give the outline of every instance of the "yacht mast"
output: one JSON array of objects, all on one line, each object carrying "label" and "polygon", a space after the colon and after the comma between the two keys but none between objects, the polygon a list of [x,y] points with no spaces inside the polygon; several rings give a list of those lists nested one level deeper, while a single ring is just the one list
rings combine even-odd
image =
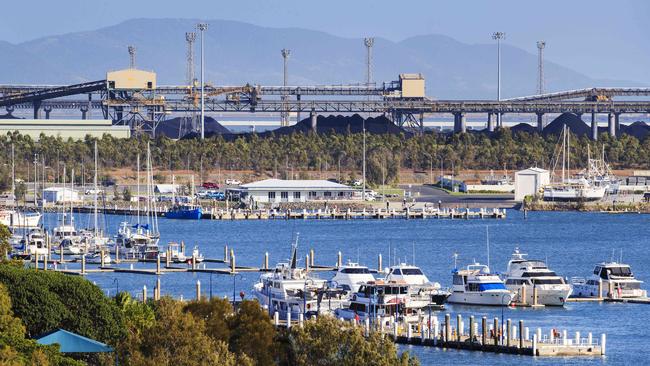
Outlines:
[{"label": "yacht mast", "polygon": [[567,179],[571,178],[570,177],[570,130],[571,129],[567,128],[567,170]]},{"label": "yacht mast", "polygon": [[562,183],[566,182],[565,181],[565,171],[566,151],[566,125],[563,125],[562,138]]},{"label": "yacht mast", "polygon": [[97,143],[95,140],[94,147],[94,175],[93,186],[94,198],[94,230],[95,236],[97,236],[98,230],[98,194],[97,189],[98,159],[98,154]]},{"label": "yacht mast", "polygon": [[63,172],[63,179],[62,183],[63,185],[63,197],[62,214],[63,214],[62,218],[63,226],[67,225],[66,224],[66,214],[67,216],[66,209],[66,197],[65,193],[66,185],[65,186],[67,173],[66,170],[66,166],[64,163]]},{"label": "yacht mast", "polygon": [[[74,225],[73,220],[73,210],[72,193],[74,189],[74,169],[73,167],[71,173],[71,177],[70,184],[71,182],[70,204],[70,225],[72,226]],[[65,190],[64,193],[65,195]]]},{"label": "yacht mast", "polygon": [[11,192],[13,198],[14,196],[14,204],[16,204],[15,189],[15,155],[14,146],[13,142],[11,146],[12,166],[12,183],[11,187],[12,191]]},{"label": "yacht mast", "polygon": [[137,184],[136,182],[137,190],[137,198],[138,196],[137,205],[137,223],[139,228],[140,220],[140,155],[138,152],[137,157],[137,164],[136,162],[137,168],[136,166],[137,172]]}]

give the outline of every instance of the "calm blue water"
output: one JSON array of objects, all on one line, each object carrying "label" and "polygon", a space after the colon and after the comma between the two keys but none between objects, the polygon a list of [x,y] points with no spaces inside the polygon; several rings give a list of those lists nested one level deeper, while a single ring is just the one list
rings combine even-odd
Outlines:
[{"label": "calm blue water", "polygon": [[[358,261],[372,267],[377,267],[377,254],[382,253],[385,267],[389,263],[389,245],[402,261],[414,262],[422,268],[431,280],[450,286],[454,252],[459,253],[459,266],[474,260],[486,262],[486,227],[489,227],[491,266],[493,270],[504,271],[512,250],[518,246],[531,257],[547,259],[550,267],[563,276],[588,276],[596,262],[610,259],[613,250],[623,249],[623,260],[631,265],[637,277],[643,280],[650,280],[650,215],[610,215],[595,213],[561,213],[533,212],[526,221],[519,212],[510,211],[507,220],[445,220],[279,221],[186,221],[160,220],[161,242],[184,240],[188,248],[198,245],[207,258],[223,258],[223,245],[234,248],[238,265],[262,266],[264,252],[269,251],[271,265],[288,257],[293,232],[300,232],[300,254],[302,258],[313,247],[317,264],[334,265],[339,249],[346,260]],[[402,347],[416,353],[425,365],[471,365],[475,364],[512,365],[521,363],[579,365],[605,364],[618,365],[637,363],[650,359],[644,352],[650,347],[650,305],[573,303],[559,309],[505,309],[505,318],[524,319],[531,330],[540,326],[546,334],[551,327],[593,334],[607,333],[607,358],[539,358],[417,347]],[[157,279],[153,276],[126,274],[103,274],[87,276],[112,295],[118,287],[139,295],[144,284],[152,290]],[[196,279],[201,280],[204,295],[209,293],[210,276],[206,274],[168,274],[161,277],[163,295],[193,297]],[[451,306],[446,310],[454,314],[460,312],[464,317],[475,316],[501,317],[501,308]],[[213,275],[212,290],[214,295],[232,296],[233,280],[231,276]],[[236,293],[249,291],[258,274],[250,273],[236,278]],[[114,232],[124,217],[106,216],[107,227]],[[55,224],[56,214],[45,217],[46,226],[51,227]],[[86,224],[88,217],[80,214],[77,223]]]}]

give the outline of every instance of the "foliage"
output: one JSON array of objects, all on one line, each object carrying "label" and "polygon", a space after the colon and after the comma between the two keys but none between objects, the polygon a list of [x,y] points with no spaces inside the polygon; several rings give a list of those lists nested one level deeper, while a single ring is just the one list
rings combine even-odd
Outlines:
[{"label": "foliage", "polygon": [[0,283],[0,365],[14,365],[18,366],[23,365],[83,365],[72,359],[62,356],[58,351],[58,346],[44,346],[40,345],[34,340],[25,338],[25,327],[19,318],[14,317],[11,300],[5,286]]},{"label": "foliage", "polygon": [[290,337],[294,365],[347,365],[351,366],[356,365],[395,365],[410,366],[419,365],[417,359],[409,357],[407,353],[399,357],[394,343],[387,338],[373,332],[366,340],[360,327],[354,327],[343,323],[332,317],[322,316],[314,320],[307,320],[303,328],[296,327],[292,329]]},{"label": "foliage", "polygon": [[[43,137],[38,142],[17,133],[10,133],[0,138],[0,159],[9,162],[12,142],[15,146],[18,175],[26,175],[33,153],[43,157],[47,166],[58,166],[59,161],[80,172],[82,163],[92,161],[93,143],[97,141],[101,166],[107,168],[135,168],[136,156],[146,151],[146,144],[151,142],[152,163],[159,169],[188,169],[195,170],[216,168],[287,174],[308,170],[317,171],[338,166],[340,161],[342,170],[360,172],[362,167],[362,134],[291,134],[264,138],[254,135],[227,141],[220,135],[203,140],[193,139],[174,141],[162,136],[152,141],[146,136],[129,139],[119,139],[106,135],[99,140],[88,136],[85,140],[64,140],[59,137]],[[367,136],[368,173],[375,182],[381,182],[381,174],[385,172],[389,182],[394,168],[428,170],[430,165],[447,170],[476,169],[519,169],[536,165],[548,168],[552,165],[558,137],[553,135],[546,136],[521,132],[513,133],[509,128],[500,128],[491,135],[474,133],[452,134],[428,133],[411,137],[387,134]],[[640,140],[626,133],[615,139],[604,133],[596,143],[585,136],[571,138],[571,167],[582,168],[586,162],[588,145],[593,153],[604,151],[606,158],[614,168],[649,168],[650,138]]]},{"label": "foliage", "polygon": [[8,288],[12,301],[15,315],[22,319],[26,326],[27,334],[31,336],[36,336],[58,328],[62,328],[106,343],[113,344],[124,335],[122,328],[122,319],[116,305],[109,299],[105,297],[99,288],[83,278],[69,276],[59,273],[31,270],[5,265],[0,265],[0,282]]},{"label": "foliage", "polygon": [[132,195],[131,191],[128,187],[124,187],[122,194],[122,199],[127,202],[130,202]]},{"label": "foliage", "polygon": [[12,249],[9,241],[11,237],[11,233],[8,227],[4,224],[0,224],[0,262],[6,261],[6,256]]},{"label": "foliage", "polygon": [[253,300],[245,300],[240,303],[235,316],[230,319],[230,350],[238,354],[244,354],[251,358],[258,365],[268,365],[272,364],[274,351],[274,342],[273,338],[275,330],[273,325],[267,312],[262,309],[257,301]]},{"label": "foliage", "polygon": [[23,182],[19,182],[15,185],[15,189],[14,194],[17,201],[20,200],[24,200],[27,192],[27,188],[25,183]]}]

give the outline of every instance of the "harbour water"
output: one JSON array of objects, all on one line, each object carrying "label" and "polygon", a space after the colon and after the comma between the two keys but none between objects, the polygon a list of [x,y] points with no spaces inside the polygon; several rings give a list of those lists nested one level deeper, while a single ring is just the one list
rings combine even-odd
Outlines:
[{"label": "harbour water", "polygon": [[[222,258],[224,244],[234,249],[238,266],[262,266],[264,252],[268,252],[270,265],[286,259],[289,254],[291,238],[295,233],[300,232],[299,254],[304,258],[310,248],[315,250],[315,263],[323,265],[335,265],[338,250],[342,252],[344,261],[351,260],[376,268],[378,253],[382,254],[385,268],[395,258],[420,266],[432,281],[439,281],[444,287],[450,286],[454,252],[458,253],[459,266],[475,261],[487,262],[486,227],[489,226],[490,264],[493,271],[504,271],[513,248],[518,247],[532,258],[547,259],[551,268],[564,277],[588,276],[597,262],[611,259],[613,249],[617,260],[622,249],[623,261],[631,265],[636,277],[650,282],[650,215],[613,215],[597,213],[557,212],[533,212],[525,221],[521,212],[509,211],[506,220],[373,220],[211,221],[184,221],[160,219],[161,245],[171,241],[184,241],[188,250],[197,244],[206,258]],[[607,356],[603,358],[535,358],[411,346],[403,347],[418,355],[424,365],[516,365],[524,362],[545,365],[622,365],[639,363],[647,359],[645,352],[650,346],[650,305],[609,303],[571,303],[562,308],[545,308],[541,309],[473,307],[448,305],[448,312],[475,316],[502,317],[516,320],[523,319],[532,330],[540,326],[546,334],[554,327],[580,333],[607,334]],[[190,298],[195,295],[194,285],[197,279],[201,281],[204,295],[215,295],[233,297],[233,276],[175,273],[161,276],[162,295]],[[110,273],[89,275],[88,279],[95,282],[111,295],[118,289],[140,295],[143,284],[153,290],[156,276]],[[248,295],[258,273],[244,273],[235,277],[235,294],[243,291]],[[121,221],[132,219],[119,216],[106,216],[106,226],[113,233]],[[56,214],[47,214],[43,220],[49,229],[56,223]],[[88,216],[80,214],[76,223],[85,224]]]}]

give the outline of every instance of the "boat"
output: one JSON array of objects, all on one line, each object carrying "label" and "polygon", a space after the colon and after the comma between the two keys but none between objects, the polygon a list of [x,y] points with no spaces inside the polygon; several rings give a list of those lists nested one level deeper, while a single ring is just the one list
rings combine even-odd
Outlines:
[{"label": "boat", "polygon": [[192,175],[191,184],[191,197],[188,199],[184,197],[176,197],[175,179],[173,175],[172,177],[173,196],[172,199],[173,205],[169,208],[165,214],[165,217],[171,219],[198,220],[202,218],[202,208],[195,202],[194,189],[194,180]]},{"label": "boat", "polygon": [[637,280],[631,270],[630,265],[614,261],[598,263],[589,278],[572,278],[573,291],[574,297],[599,297],[599,288],[601,288],[600,297],[617,298],[647,298],[647,291],[640,288],[644,281]]},{"label": "boat", "polygon": [[11,228],[34,228],[39,226],[42,217],[41,213],[37,212],[24,212],[11,209],[4,209],[0,211],[0,224],[4,225]]},{"label": "boat", "polygon": [[423,307],[433,305],[443,305],[451,293],[442,289],[439,283],[430,281],[420,268],[414,265],[409,265],[405,263],[400,264],[389,267],[386,275],[385,280],[391,282],[398,282],[402,281],[408,285],[411,298],[410,306],[419,307]]},{"label": "boat", "polygon": [[[106,265],[112,263],[112,259],[109,253],[107,252],[96,252],[98,253],[89,254],[85,255],[86,260],[85,258],[86,263],[93,264],[102,264]],[[103,255],[103,262],[102,259],[102,253]]]},{"label": "boat", "polygon": [[204,261],[203,255],[199,252],[198,247],[195,246],[192,251],[192,255],[188,256],[184,253],[184,246],[176,242],[169,242],[165,251],[160,251],[160,256],[162,261],[166,261],[169,252],[170,257],[170,261],[176,263],[185,263],[194,259],[196,260],[196,263],[200,263]]},{"label": "boat", "polygon": [[98,166],[97,168],[98,156],[97,144],[95,140],[94,149],[94,168],[93,191],[93,223],[92,227],[80,231],[81,243],[83,245],[90,251],[98,252],[105,249],[108,249],[110,242],[110,237],[109,237],[103,233],[99,226],[98,199],[98,193],[99,191],[97,183],[98,175]]},{"label": "boat", "polygon": [[340,266],[331,281],[335,283],[339,287],[345,291],[352,293],[357,292],[360,286],[364,284],[375,280],[375,278],[368,267],[357,264],[359,263],[348,262],[347,264]]},{"label": "boat", "polygon": [[47,245],[45,235],[42,229],[38,228],[35,228],[26,233],[20,241],[18,246],[14,246],[14,253],[11,257],[20,258],[32,258],[35,256],[42,257],[50,254]]},{"label": "boat", "polygon": [[[603,199],[607,192],[613,191],[617,190],[618,185],[604,157],[604,151],[601,159],[592,159],[588,144],[587,165],[587,169],[583,170],[574,177],[570,177],[570,133],[565,125],[561,134],[562,142],[561,148],[562,150],[562,172],[560,181],[544,187],[543,198],[546,201],[573,202],[580,202],[597,201]],[[554,164],[557,165],[559,159],[557,159]],[[552,170],[554,175],[555,169],[555,165]]]},{"label": "boat", "polygon": [[[514,301],[521,303],[532,304],[536,303],[541,305],[552,306],[563,306],[572,292],[572,287],[561,277],[549,269],[545,261],[530,259],[526,259],[527,254],[522,253],[516,247],[507,266],[507,270],[504,276],[506,288],[515,294]],[[536,288],[537,296],[537,300],[532,299]]]},{"label": "boat", "polygon": [[342,308],[347,301],[346,292],[335,286],[329,281],[316,277],[306,269],[297,267],[297,238],[292,247],[291,260],[287,263],[279,263],[272,272],[262,274],[258,282],[254,284],[252,294],[270,314],[277,313],[281,319],[285,319],[289,316],[293,319],[297,319],[301,314],[307,318],[321,314],[330,314],[337,308]]},{"label": "boat", "polygon": [[453,285],[451,294],[446,302],[459,304],[476,305],[508,306],[513,298],[513,294],[507,289],[503,281],[495,274],[491,273],[489,267],[478,263],[467,266],[465,270],[455,270],[453,273]]},{"label": "boat", "polygon": [[364,321],[367,319],[374,320],[380,318],[382,322],[384,318],[394,316],[408,322],[416,321],[422,313],[408,306],[410,300],[409,289],[409,285],[403,281],[395,281],[375,280],[360,286],[357,292],[353,293],[348,306],[334,310],[336,317],[348,320]]}]

